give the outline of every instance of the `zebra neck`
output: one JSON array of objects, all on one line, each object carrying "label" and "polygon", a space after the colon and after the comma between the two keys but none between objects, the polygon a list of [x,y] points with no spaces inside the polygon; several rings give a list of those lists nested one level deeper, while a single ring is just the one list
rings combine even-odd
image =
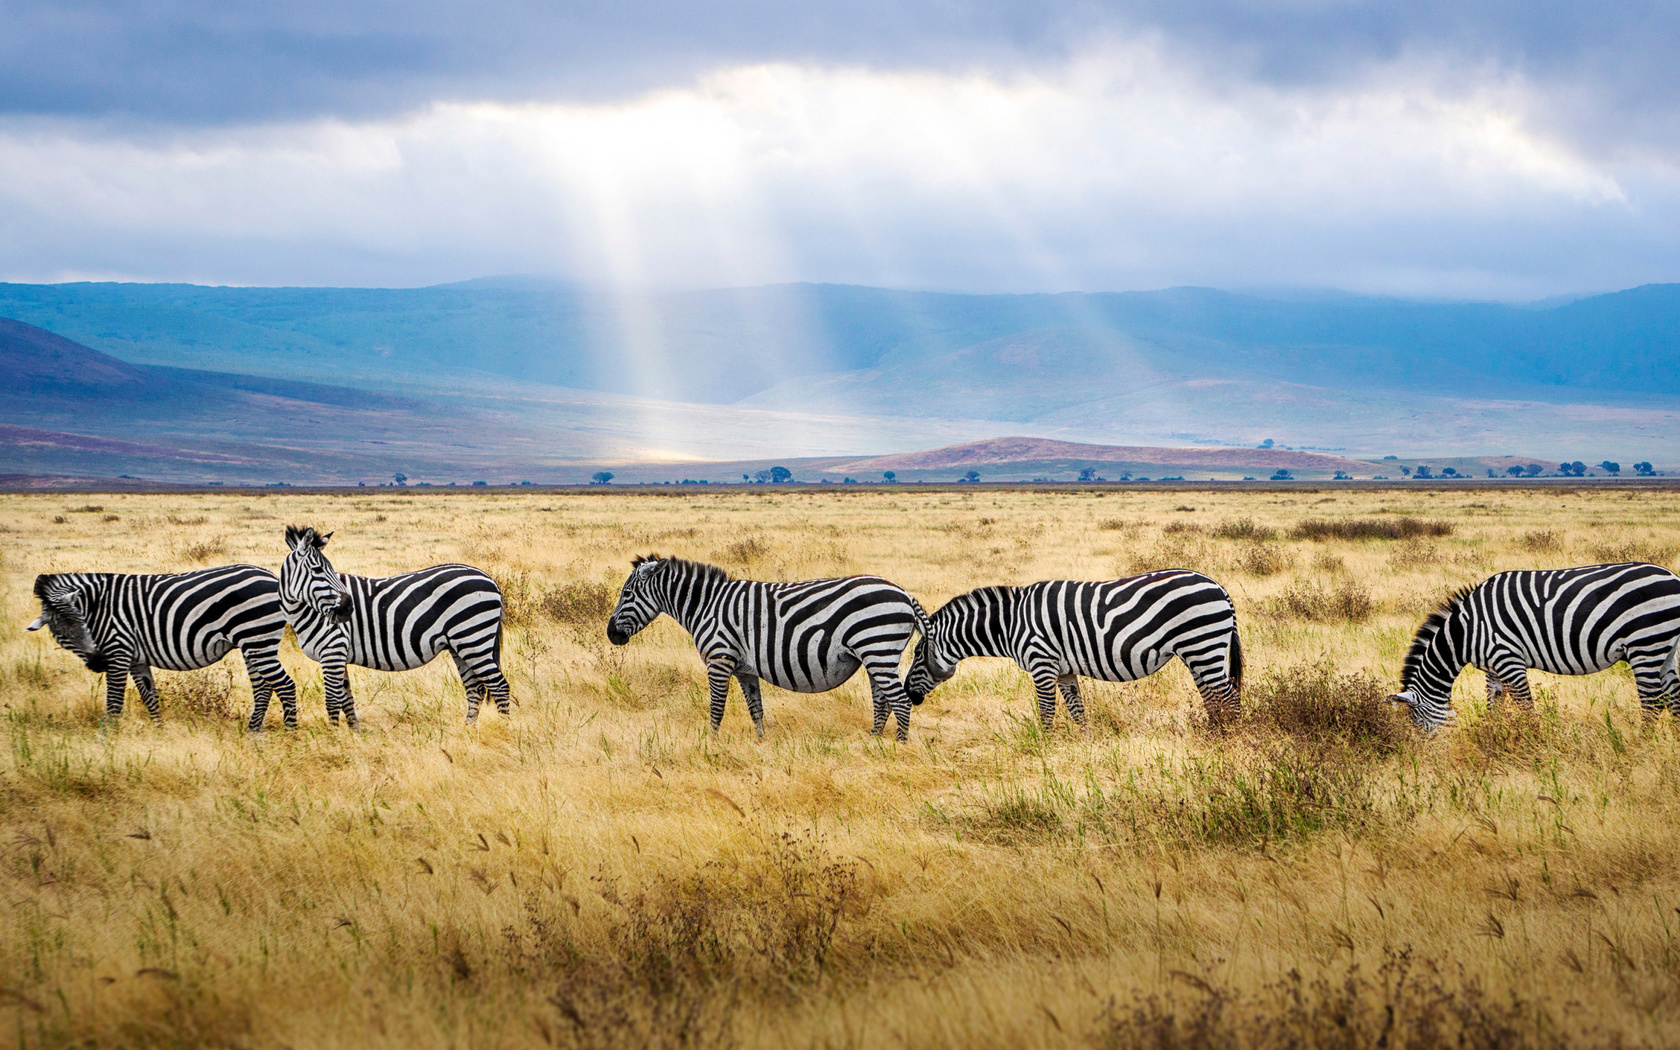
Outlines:
[{"label": "zebra neck", "polygon": [[676,620],[693,636],[703,624],[714,618],[714,607],[726,581],[706,575],[686,578],[678,577],[668,578],[662,595],[664,608],[660,610]]},{"label": "zebra neck", "polygon": [[1011,643],[1018,597],[1016,587],[986,587],[969,593],[952,600],[939,614],[944,615],[947,609],[951,610],[950,644],[958,651],[953,654],[964,658],[973,656],[994,657],[1010,657],[1014,651]]}]

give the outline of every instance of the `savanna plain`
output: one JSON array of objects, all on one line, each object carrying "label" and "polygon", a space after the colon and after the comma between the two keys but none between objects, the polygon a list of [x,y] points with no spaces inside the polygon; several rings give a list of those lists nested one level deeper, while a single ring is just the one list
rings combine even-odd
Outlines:
[{"label": "savanna plain", "polygon": [[[1413,629],[1451,589],[1499,570],[1636,559],[1673,564],[1680,532],[1675,494],[1659,489],[1034,491],[873,486],[841,492],[769,488],[723,492],[224,494],[0,496],[0,696],[8,745],[0,751],[0,1042],[26,1046],[1213,1046],[1650,1046],[1680,1044],[1680,742],[1674,719],[1643,720],[1625,666],[1583,679],[1538,675],[1535,710],[1486,707],[1479,673],[1459,679],[1456,724],[1423,738],[1387,703]],[[768,736],[756,740],[737,691],[718,736],[706,730],[706,678],[687,635],[667,618],[618,649],[603,627],[633,554],[695,556],[764,580],[874,572],[903,584],[929,608],[974,585],[1185,567],[1210,573],[1234,594],[1247,658],[1244,720],[1223,734],[1210,730],[1181,664],[1137,684],[1085,683],[1091,731],[1039,729],[1030,682],[1010,662],[973,659],[914,712],[909,745],[871,737],[866,683],[811,697],[765,688]],[[381,574],[459,559],[495,574],[509,602],[504,662],[517,704],[465,726],[463,691],[447,659],[406,675],[352,670],[362,730],[327,725],[318,670],[289,641],[282,655],[299,685],[302,727],[247,734],[250,693],[237,657],[199,673],[159,672],[163,724],[150,724],[133,691],[120,724],[101,726],[102,682],[29,624],[35,573],[72,570],[162,572],[240,561],[278,568],[287,523],[335,530],[329,551],[341,571]]]}]

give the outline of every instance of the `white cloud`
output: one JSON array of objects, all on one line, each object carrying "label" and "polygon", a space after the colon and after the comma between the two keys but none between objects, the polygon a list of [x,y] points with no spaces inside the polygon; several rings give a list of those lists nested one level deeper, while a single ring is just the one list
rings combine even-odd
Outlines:
[{"label": "white cloud", "polygon": [[[179,130],[147,138],[93,123],[18,121],[0,124],[0,273],[17,280],[86,272],[243,283],[420,283],[497,272],[541,271],[606,282],[705,285],[817,280],[990,290],[1151,287],[1177,283],[1326,285],[1413,293],[1519,295],[1609,287],[1671,277],[1676,260],[1672,170],[1615,170],[1533,130],[1536,94],[1511,76],[1438,76],[1425,64],[1392,63],[1353,85],[1222,87],[1169,60],[1151,41],[1097,47],[1060,66],[1000,74],[913,73],[776,64],[732,68],[692,85],[609,105],[438,104],[401,119]],[[1583,240],[1619,250],[1582,254]]]}]

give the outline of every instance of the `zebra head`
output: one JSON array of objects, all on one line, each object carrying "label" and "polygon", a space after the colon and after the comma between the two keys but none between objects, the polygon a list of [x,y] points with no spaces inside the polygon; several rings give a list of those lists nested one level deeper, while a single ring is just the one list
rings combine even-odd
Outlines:
[{"label": "zebra head", "polygon": [[1389,696],[1389,702],[1406,706],[1414,723],[1426,731],[1433,732],[1454,719],[1451,703],[1452,685],[1467,662],[1464,654],[1467,646],[1469,612],[1463,601],[1468,591],[1464,590],[1454,594],[1421,625],[1406,656],[1401,675],[1401,691]]},{"label": "zebra head", "polygon": [[311,527],[288,526],[285,535],[290,551],[282,566],[280,577],[280,595],[285,608],[312,611],[339,625],[347,623],[351,616],[352,604],[348,590],[322,550],[333,533],[319,534]]},{"label": "zebra head", "polygon": [[646,557],[638,556],[632,560],[632,571],[624,585],[617,603],[608,620],[607,639],[614,645],[623,645],[666,610],[666,598],[661,579],[667,561],[655,553]]},{"label": "zebra head", "polygon": [[45,626],[59,646],[77,655],[92,672],[101,673],[108,669],[108,661],[93,638],[88,625],[92,602],[88,583],[72,574],[43,574],[38,576],[34,586],[34,593],[41,602],[41,614],[28,626],[27,631],[36,631]]},{"label": "zebra head", "polygon": [[929,625],[929,632],[920,638],[915,647],[910,667],[903,684],[912,704],[920,706],[928,693],[954,675],[959,658],[947,652],[948,647],[943,644],[943,633],[935,620]]}]

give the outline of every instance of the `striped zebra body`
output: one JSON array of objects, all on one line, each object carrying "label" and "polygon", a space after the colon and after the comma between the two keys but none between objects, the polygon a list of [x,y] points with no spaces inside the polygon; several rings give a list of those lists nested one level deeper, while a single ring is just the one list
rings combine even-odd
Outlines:
[{"label": "striped zebra body", "polygon": [[42,614],[28,629],[48,628],[60,646],[78,655],[90,670],[106,674],[106,717],[116,720],[123,710],[127,680],[132,677],[150,716],[157,721],[161,713],[152,669],[195,670],[215,664],[235,648],[241,650],[255,700],[248,728],[262,730],[270,695],[279,694],[286,726],[296,727],[296,689],[277,658],[285,624],[275,574],[256,566],[234,565],[181,574],[132,575],[103,573],[43,574],[37,578],[33,592],[42,601]]},{"label": "striped zebra body", "polygon": [[759,737],[765,733],[759,681],[797,692],[822,692],[841,686],[861,667],[869,677],[873,700],[873,733],[882,733],[890,710],[896,719],[898,740],[908,739],[910,704],[897,677],[897,665],[910,638],[927,624],[926,615],[913,597],[896,585],[875,576],[858,576],[793,583],[771,583],[731,579],[722,569],[701,563],[655,556],[637,559],[608,623],[608,640],[621,646],[661,614],[670,615],[690,633],[707,668],[710,691],[710,726],[715,733],[723,717],[731,676],[738,681]]},{"label": "striped zebra body", "polygon": [[486,573],[466,565],[446,564],[396,576],[377,578],[337,573],[321,551],[328,537],[293,527],[286,532],[292,550],[283,566],[280,581],[281,603],[305,654],[322,664],[328,719],[336,724],[341,712],[352,729],[358,722],[348,678],[347,664],[389,672],[420,668],[446,651],[452,657],[467,694],[467,722],[475,721],[481,699],[493,699],[502,715],[510,712],[509,686],[499,666],[504,610],[500,589]]},{"label": "striped zebra body", "polygon": [[1680,643],[1680,578],[1664,567],[1639,562],[1560,569],[1502,572],[1455,594],[1420,626],[1404,662],[1400,692],[1390,699],[1408,706],[1415,723],[1432,731],[1450,719],[1452,685],[1465,666],[1475,666],[1487,675],[1490,703],[1509,693],[1521,707],[1533,707],[1527,672],[1532,668],[1560,675],[1586,675],[1626,660],[1634,676],[1640,701],[1648,714],[1680,707],[1680,687],[1674,662]]},{"label": "striped zebra body", "polygon": [[918,645],[904,685],[915,702],[953,675],[960,660],[972,656],[1011,657],[1034,681],[1042,726],[1048,731],[1053,723],[1058,685],[1074,723],[1085,727],[1085,715],[1077,684],[1078,675],[1105,681],[1133,681],[1154,673],[1176,656],[1185,663],[1214,723],[1221,723],[1240,715],[1242,656],[1233,603],[1223,587],[1204,575],[1184,570],[1166,570],[1107,582],[1049,581],[1018,587],[985,587],[954,598],[931,616],[929,631]]}]

